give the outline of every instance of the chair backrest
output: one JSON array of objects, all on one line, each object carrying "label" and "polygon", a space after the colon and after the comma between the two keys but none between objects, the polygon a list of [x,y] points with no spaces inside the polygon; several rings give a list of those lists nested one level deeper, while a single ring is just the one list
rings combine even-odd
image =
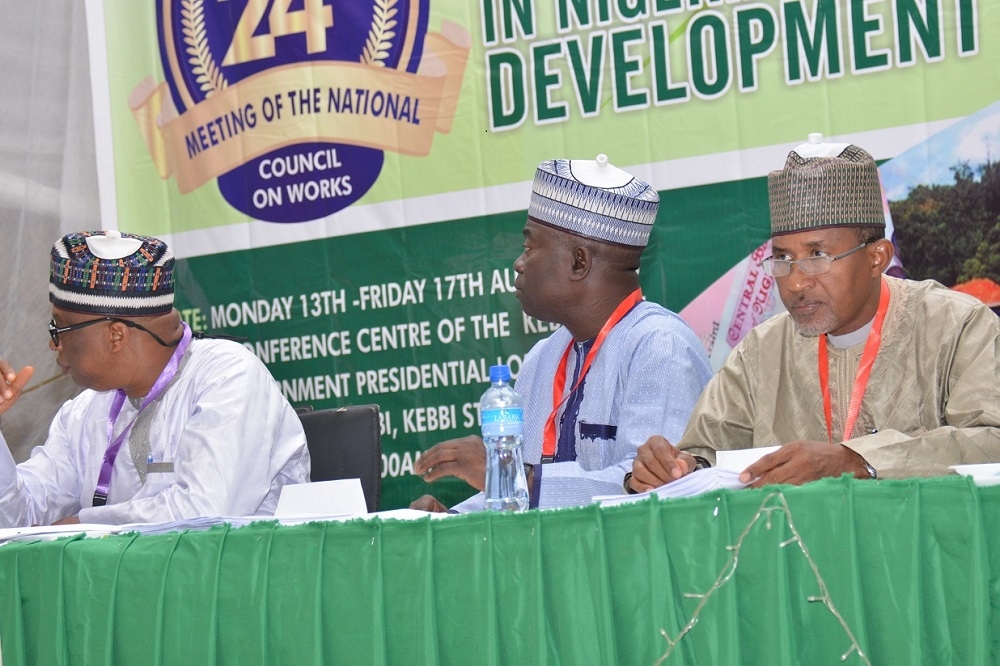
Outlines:
[{"label": "chair backrest", "polygon": [[311,459],[311,481],[320,481],[350,478],[359,478],[365,496],[368,512],[374,512],[378,509],[381,481],[381,450],[379,408],[377,404],[369,404],[319,410],[298,412],[306,437]]}]

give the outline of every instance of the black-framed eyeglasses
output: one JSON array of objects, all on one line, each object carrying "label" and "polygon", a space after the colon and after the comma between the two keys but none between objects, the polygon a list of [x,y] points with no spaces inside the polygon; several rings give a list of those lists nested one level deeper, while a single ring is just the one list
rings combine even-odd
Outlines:
[{"label": "black-framed eyeglasses", "polygon": [[771,256],[763,260],[760,264],[766,274],[773,277],[784,277],[790,274],[792,265],[798,265],[801,271],[808,275],[818,275],[828,273],[831,269],[833,262],[848,256],[867,246],[874,241],[867,241],[841,254],[830,256],[817,256],[796,260],[775,259]]},{"label": "black-framed eyeglasses", "polygon": [[51,319],[48,325],[48,331],[51,339],[55,347],[60,347],[60,343],[59,336],[64,333],[80,329],[97,323],[106,322],[119,322],[131,328],[137,329],[147,333],[152,337],[161,345],[167,347],[172,347],[178,345],[180,340],[170,343],[167,342],[151,331],[137,323],[129,320],[113,317],[103,317],[94,319],[63,327],[58,327],[54,319]]}]

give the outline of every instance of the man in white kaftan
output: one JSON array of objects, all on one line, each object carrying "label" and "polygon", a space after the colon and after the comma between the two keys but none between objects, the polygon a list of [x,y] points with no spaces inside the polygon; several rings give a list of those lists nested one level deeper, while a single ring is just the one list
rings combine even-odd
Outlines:
[{"label": "man in white kaftan", "polygon": [[[0,448],[0,526],[21,526],[67,522],[105,523],[162,522],[205,516],[272,515],[282,486],[309,481],[309,456],[301,423],[264,365],[238,342],[194,337],[173,307],[173,258],[162,241],[110,231],[69,234],[53,246],[50,282],[53,320],[50,326],[51,346],[63,371],[88,389],[60,409],[52,423],[44,446],[36,447],[28,460],[16,466],[5,441]],[[33,371],[29,368],[15,372],[8,362],[0,360],[0,414],[10,408]]]}]

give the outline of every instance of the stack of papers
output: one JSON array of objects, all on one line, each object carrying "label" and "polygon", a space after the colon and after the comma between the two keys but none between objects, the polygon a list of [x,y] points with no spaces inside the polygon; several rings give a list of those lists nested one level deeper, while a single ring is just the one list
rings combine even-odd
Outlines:
[{"label": "stack of papers", "polygon": [[735,490],[744,488],[749,484],[739,481],[739,474],[762,457],[777,450],[780,446],[771,446],[747,449],[731,450],[720,450],[716,452],[716,467],[697,470],[681,478],[646,493],[608,496],[594,496],[594,501],[603,505],[622,504],[641,500],[653,495],[664,498],[691,497],[721,489],[730,489]]},{"label": "stack of papers", "polygon": [[402,520],[436,519],[449,517],[454,514],[432,513],[408,509],[394,509],[375,513],[322,515],[313,513],[297,515],[275,516],[251,516],[235,517],[209,516],[157,523],[135,523],[118,525],[104,524],[73,524],[11,528],[0,528],[0,546],[10,541],[43,541],[72,536],[99,537],[110,535],[136,533],[144,535],[154,535],[175,532],[206,530],[218,525],[227,524],[233,527],[240,527],[259,521],[269,521],[288,526],[316,522],[345,521],[357,519]]},{"label": "stack of papers", "polygon": [[594,497],[594,501],[602,505],[614,505],[640,501],[651,496],[656,496],[662,498],[692,497],[717,490],[728,489],[736,490],[745,488],[748,484],[739,480],[739,471],[730,470],[714,467],[710,468],[699,469],[681,478],[645,493]]},{"label": "stack of papers", "polygon": [[49,540],[81,534],[90,537],[104,536],[110,534],[116,534],[120,532],[122,526],[105,524],[66,524],[62,525],[38,526],[6,528],[0,528],[0,545],[9,541],[23,540],[36,541]]}]

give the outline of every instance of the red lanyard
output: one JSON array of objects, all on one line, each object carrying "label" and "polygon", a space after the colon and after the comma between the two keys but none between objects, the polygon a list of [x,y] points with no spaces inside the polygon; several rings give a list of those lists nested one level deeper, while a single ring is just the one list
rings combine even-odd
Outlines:
[{"label": "red lanyard", "polygon": [[[862,354],[851,395],[850,403],[842,441],[847,441],[850,437],[860,410],[861,403],[881,341],[882,328],[889,302],[889,290],[884,277],[881,281],[881,288],[878,308]],[[829,384],[829,375],[827,345],[827,337],[825,333],[820,336],[818,353],[819,375],[824,403],[824,411],[829,441],[833,443],[832,430],[832,411]]]},{"label": "red lanyard", "polygon": [[560,408],[582,382],[608,333],[632,308],[642,300],[642,294],[641,289],[637,289],[620,303],[601,329],[596,338],[594,344],[585,358],[577,382],[565,397],[562,395],[566,385],[567,365],[569,354],[573,344],[572,340],[563,355],[554,378],[553,391],[553,409],[547,420],[544,431],[542,458],[550,460],[555,457],[557,440],[556,433],[556,417]]}]

